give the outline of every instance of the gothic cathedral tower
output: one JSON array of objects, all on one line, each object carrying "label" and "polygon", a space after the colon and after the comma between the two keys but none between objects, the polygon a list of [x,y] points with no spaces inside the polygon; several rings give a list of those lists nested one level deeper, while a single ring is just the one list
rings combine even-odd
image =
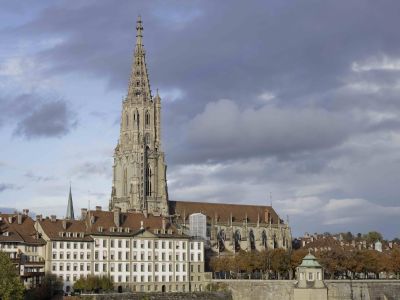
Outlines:
[{"label": "gothic cathedral tower", "polygon": [[160,120],[161,100],[159,94],[152,98],[145,59],[145,51],[142,41],[142,34],[143,28],[140,15],[136,25],[137,34],[133,60],[127,96],[122,103],[122,110],[120,132],[120,137],[114,153],[113,178],[113,183],[110,204],[110,209],[119,208],[123,211],[136,211],[164,216],[168,215],[168,197],[166,177],[166,165],[164,159],[164,154],[161,150],[161,135]]}]

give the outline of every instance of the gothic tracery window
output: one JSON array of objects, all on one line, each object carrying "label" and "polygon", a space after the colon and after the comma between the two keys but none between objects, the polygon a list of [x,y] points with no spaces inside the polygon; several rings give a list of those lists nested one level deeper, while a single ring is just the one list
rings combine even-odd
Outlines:
[{"label": "gothic tracery window", "polygon": [[151,181],[151,169],[149,165],[148,166],[147,164],[145,177],[146,181],[145,179],[146,189],[146,196],[151,196],[151,191],[152,193],[151,188],[152,190]]}]

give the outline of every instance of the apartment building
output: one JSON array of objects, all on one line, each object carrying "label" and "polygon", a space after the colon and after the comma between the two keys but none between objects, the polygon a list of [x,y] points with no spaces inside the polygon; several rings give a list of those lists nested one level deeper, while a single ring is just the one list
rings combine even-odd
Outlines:
[{"label": "apartment building", "polygon": [[85,277],[89,275],[108,276],[113,280],[117,289],[146,292],[154,291],[169,292],[177,292],[203,290],[207,274],[204,273],[204,242],[185,235],[166,219],[161,216],[148,215],[136,212],[129,212],[123,213],[117,208],[112,211],[103,211],[100,206],[94,210],[82,209],[80,220],[64,219],[58,219],[54,216],[47,218],[37,217],[36,224],[36,229],[46,242],[45,251],[45,270],[57,275],[64,283],[64,291],[72,291],[73,284],[81,277]]},{"label": "apartment building", "polygon": [[7,253],[14,264],[17,272],[20,276],[26,288],[30,288],[38,286],[43,280],[45,273],[45,248],[46,244],[45,240],[40,237],[34,226],[34,221],[28,216],[29,210],[25,208],[22,213],[16,213],[6,214],[0,213],[0,251]]}]

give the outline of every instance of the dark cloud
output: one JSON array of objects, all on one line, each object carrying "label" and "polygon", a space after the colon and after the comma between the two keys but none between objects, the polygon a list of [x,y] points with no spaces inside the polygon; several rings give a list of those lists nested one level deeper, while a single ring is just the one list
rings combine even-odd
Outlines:
[{"label": "dark cloud", "polygon": [[56,179],[56,177],[52,176],[44,176],[38,175],[31,171],[29,171],[25,173],[24,176],[29,179],[38,182],[43,182],[52,181]]},{"label": "dark cloud", "polygon": [[17,190],[22,188],[20,187],[19,187],[13,184],[5,183],[0,183],[0,193],[5,191],[8,190]]},{"label": "dark cloud", "polygon": [[0,107],[3,113],[0,119],[0,125],[4,125],[7,119],[8,124],[15,125],[14,133],[27,138],[54,137],[60,137],[66,135],[73,128],[77,125],[76,116],[75,112],[68,106],[68,102],[61,99],[53,100],[49,100],[44,97],[34,94],[21,94],[10,100],[0,99]]},{"label": "dark cloud", "polygon": [[76,122],[71,122],[69,113],[66,103],[60,100],[49,103],[43,103],[42,105],[22,119],[17,125],[16,134],[24,136],[28,138],[45,137],[57,137],[62,136],[68,133],[70,129],[76,126]]}]

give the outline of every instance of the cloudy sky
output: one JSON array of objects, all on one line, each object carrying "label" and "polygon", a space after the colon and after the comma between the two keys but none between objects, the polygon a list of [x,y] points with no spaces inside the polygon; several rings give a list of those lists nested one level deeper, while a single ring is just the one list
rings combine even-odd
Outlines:
[{"label": "cloudy sky", "polygon": [[159,89],[163,107],[163,148],[166,153],[170,199],[259,204],[272,204],[283,219],[288,215],[295,237],[305,232],[343,231],[364,232],[375,230],[382,231],[387,239],[400,235],[400,70],[400,1],[183,1],[44,1],[0,0],[0,207],[21,209],[27,207],[37,213],[65,215],[68,187],[71,180],[76,214],[81,207],[107,206],[111,190],[112,153],[118,137],[121,100],[126,94],[135,39],[136,16],[141,13],[144,24],[144,40],[152,90]]}]

